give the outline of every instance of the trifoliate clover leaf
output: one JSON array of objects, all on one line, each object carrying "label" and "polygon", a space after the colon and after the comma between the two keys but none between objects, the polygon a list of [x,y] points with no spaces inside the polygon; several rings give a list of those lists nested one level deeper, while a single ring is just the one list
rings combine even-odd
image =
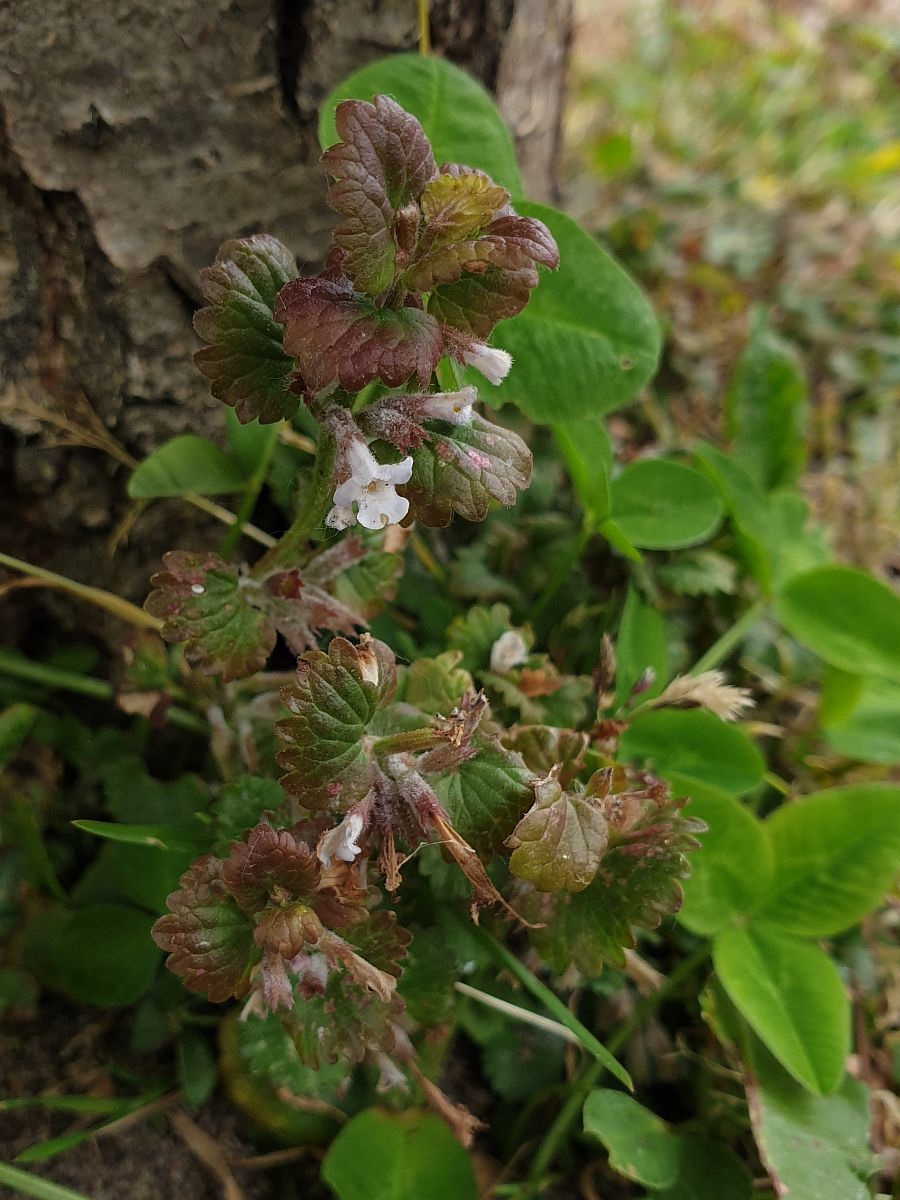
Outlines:
[{"label": "trifoliate clover leaf", "polygon": [[[207,674],[221,673],[226,681],[261,671],[275,645],[276,631],[284,637],[290,649],[298,654],[315,645],[320,630],[352,634],[378,610],[380,599],[390,594],[399,563],[397,556],[378,554],[368,573],[345,579],[346,574],[366,561],[366,552],[359,538],[347,538],[315,556],[303,569],[275,572],[257,579],[214,555],[174,551],[163,556],[165,569],[150,580],[154,588],[145,605],[149,612],[164,619],[163,636],[169,642],[186,642],[185,658]],[[362,600],[365,611],[356,610],[334,594],[339,589]]]},{"label": "trifoliate clover leaf", "polygon": [[249,992],[253,970],[261,954],[253,939],[253,926],[227,889],[222,877],[223,861],[208,855],[196,861],[180,879],[180,888],[168,898],[169,912],[154,923],[152,934],[157,946],[168,953],[167,967],[182,978],[187,989],[207,994],[211,1001],[220,1002],[232,997],[240,998]]},{"label": "trifoliate clover leaf", "polygon": [[218,555],[171,551],[162,558],[165,570],[151,577],[152,591],[145,604],[147,611],[165,621],[161,635],[169,642],[185,642],[185,658],[206,674],[221,674],[225,681],[253,674],[263,668],[275,644],[275,630],[265,613],[250,605],[242,591],[237,568],[226,563]]},{"label": "trifoliate clover leaf", "polygon": [[327,150],[321,160],[335,182],[329,190],[329,204],[343,217],[334,234],[335,243],[344,251],[344,269],[358,290],[374,296],[389,287],[393,280],[397,253],[395,225],[399,211],[419,199],[428,181],[438,173],[429,141],[418,120],[387,96],[377,95],[371,103],[351,99],[338,105],[334,122],[341,141]]},{"label": "trifoliate clover leaf", "polygon": [[689,874],[688,852],[698,847],[694,834],[703,827],[697,822],[679,815],[684,799],[672,799],[658,782],[630,788],[618,768],[614,782],[624,790],[602,797],[602,781],[593,778],[588,789],[600,798],[609,831],[609,847],[591,884],[579,893],[548,893],[522,889],[514,895],[514,905],[529,920],[546,926],[531,933],[534,947],[556,971],[562,973],[571,962],[584,974],[596,975],[605,964],[625,965],[624,949],[635,946],[633,927],[655,928],[663,916],[678,911],[682,901],[681,881]]},{"label": "trifoliate clover leaf", "polygon": [[520,436],[473,413],[470,423],[456,426],[436,422],[427,442],[413,452],[413,470],[410,482],[400,489],[410,502],[411,513],[425,525],[436,527],[448,525],[454,512],[471,521],[483,521],[492,499],[506,506],[514,505],[518,491],[528,487],[531,477],[532,455]]},{"label": "trifoliate clover leaf", "polygon": [[273,318],[276,297],[285,284],[297,275],[294,257],[279,241],[265,234],[227,242],[219,250],[215,264],[201,272],[201,286],[209,305],[195,313],[194,330],[208,345],[195,353],[194,362],[209,380],[213,396],[232,407],[242,424],[257,418],[264,424],[292,416],[299,406],[299,396],[290,390],[290,374],[295,366],[282,347],[282,330]]},{"label": "trifoliate clover leaf", "polygon": [[278,754],[278,763],[288,771],[282,780],[283,787],[310,810],[332,809],[343,811],[368,793],[373,779],[373,766],[364,737],[377,710],[389,702],[396,687],[396,669],[392,653],[384,644],[370,639],[357,646],[340,637],[332,639],[327,653],[312,650],[298,659],[296,682],[284,690],[283,698],[292,715],[276,724],[277,733],[289,746]]},{"label": "trifoliate clover leaf", "polygon": [[587,888],[596,875],[608,841],[607,823],[599,803],[590,793],[564,791],[554,774],[535,783],[535,804],[518,823],[506,843],[513,851],[509,864],[511,874],[533,884],[537,891],[578,893]]},{"label": "trifoliate clover leaf", "polygon": [[296,359],[305,384],[316,394],[337,385],[354,394],[376,379],[391,387],[399,387],[412,377],[426,387],[443,351],[443,341],[437,320],[416,305],[378,307],[371,298],[354,290],[349,280],[341,276],[295,279],[282,290],[275,309],[275,318],[284,325],[284,349]]},{"label": "trifoliate clover leaf", "polygon": [[457,832],[480,854],[488,855],[493,851],[501,851],[505,840],[535,799],[529,775],[518,755],[499,746],[482,743],[476,756],[460,763],[451,770],[428,780]]}]

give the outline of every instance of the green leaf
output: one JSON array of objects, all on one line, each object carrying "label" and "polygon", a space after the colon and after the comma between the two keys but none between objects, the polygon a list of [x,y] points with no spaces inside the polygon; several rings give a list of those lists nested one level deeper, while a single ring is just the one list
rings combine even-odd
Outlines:
[{"label": "green leaf", "polygon": [[96,904],[70,913],[61,927],[52,950],[54,984],[77,1000],[103,1007],[115,1007],[132,1003],[148,989],[159,964],[160,956],[149,935],[153,917],[134,908],[115,904]]},{"label": "green leaf", "polygon": [[467,691],[475,691],[471,675],[458,665],[462,659],[462,652],[458,650],[449,650],[433,658],[420,658],[410,665],[406,674],[403,699],[427,715],[448,715]]},{"label": "green leaf", "polygon": [[637,589],[631,584],[628,590],[615,643],[616,663],[616,703],[620,705],[624,703],[633,687],[649,667],[654,671],[656,677],[640,698],[641,702],[660,693],[668,678],[668,656],[665,623],[658,611],[643,602]]},{"label": "green leaf", "polygon": [[282,346],[282,329],[272,316],[279,291],[297,274],[294,256],[276,239],[267,235],[259,235],[225,242],[219,250],[214,264],[201,272],[201,287],[209,305],[194,315],[194,330],[208,345],[194,353],[195,364],[209,380],[212,394],[234,410],[241,424],[258,418],[264,424],[291,417],[299,406],[299,396],[290,390],[290,375],[294,365]]},{"label": "green leaf", "polygon": [[479,853],[501,852],[504,842],[534,798],[529,776],[518,755],[497,745],[480,747],[477,756],[442,774],[428,779],[459,834]]},{"label": "green leaf", "polygon": [[181,1032],[176,1048],[176,1072],[179,1085],[189,1106],[196,1107],[204,1103],[212,1093],[216,1085],[218,1075],[215,1056],[212,1051],[207,1037],[194,1028],[188,1027]]},{"label": "green leaf", "polygon": [[875,783],[851,785],[817,793],[778,808],[762,826],[772,847],[775,874],[766,900],[757,910],[754,917],[798,934],[821,937],[835,934],[858,922],[879,903],[900,872],[900,787]]},{"label": "green leaf", "polygon": [[527,488],[531,478],[532,455],[522,439],[512,431],[474,414],[469,422],[458,426],[436,423],[426,442],[413,451],[413,470],[411,480],[400,489],[410,502],[412,514],[425,525],[433,527],[447,526],[455,513],[470,521],[483,521],[493,500],[508,507],[516,503],[518,491]]},{"label": "green leaf", "polygon": [[231,842],[259,823],[265,812],[279,809],[284,801],[284,794],[276,780],[245,775],[233,780],[222,787],[217,800],[212,807],[215,820],[216,836],[214,848],[217,853],[227,853]]},{"label": "green leaf", "polygon": [[601,807],[590,793],[566,793],[555,778],[534,781],[535,801],[532,807],[520,820],[505,843],[513,849],[508,868],[515,877],[531,882],[539,891],[550,892],[560,891],[579,892],[589,885],[597,873],[608,839],[607,824]]},{"label": "green leaf", "polygon": [[454,617],[447,630],[447,648],[462,652],[461,665],[470,671],[478,673],[488,669],[493,645],[502,635],[513,627],[509,606],[502,604],[495,604],[490,607],[476,604],[465,613]]},{"label": "green leaf", "polygon": [[340,1200],[448,1200],[477,1200],[478,1193],[470,1160],[446,1126],[435,1117],[413,1112],[392,1115],[371,1108],[354,1117],[340,1132],[328,1150],[322,1165],[322,1177]]},{"label": "green leaf", "polygon": [[642,549],[673,549],[694,545],[711,537],[721,522],[725,510],[714,488],[702,474],[682,464],[662,459],[645,459],[629,465],[611,484],[612,516],[617,526],[634,545]]},{"label": "green leaf", "polygon": [[833,1095],[814,1096],[793,1080],[751,1034],[747,1048],[749,1072],[746,1081],[753,1132],[764,1164],[779,1195],[789,1195],[792,1200],[869,1200],[871,1194],[865,1182],[877,1166],[869,1148],[870,1094],[864,1084],[847,1075]]},{"label": "green leaf", "polygon": [[262,953],[253,941],[253,926],[226,889],[222,879],[222,861],[206,855],[196,861],[180,879],[180,889],[169,897],[169,912],[153,925],[152,938],[160,948],[168,953],[167,968],[183,978],[185,986],[191,990],[207,994],[210,1000],[219,1002],[232,997],[241,998],[249,991],[251,974]]},{"label": "green leaf", "polygon": [[621,267],[569,217],[547,206],[516,200],[516,212],[539,219],[548,226],[559,247],[560,267],[554,274],[544,274],[526,309],[513,321],[502,321],[495,330],[494,343],[511,353],[515,364],[509,376],[487,397],[493,404],[514,403],[534,422],[554,425],[604,414],[630,402],[653,375],[659,354],[660,334],[656,319],[642,292]]},{"label": "green leaf", "polygon": [[488,1039],[482,1050],[482,1061],[485,1074],[493,1090],[504,1099],[521,1104],[537,1094],[561,1083],[564,1069],[566,1043],[559,1037],[528,1025],[508,1022]]},{"label": "green leaf", "polygon": [[687,814],[704,821],[708,830],[701,836],[701,849],[692,856],[692,873],[684,886],[685,898],[678,920],[693,932],[709,936],[757,906],[770,892],[773,872],[772,848],[760,822],[731,795],[708,786],[691,783]]},{"label": "green leaf", "polygon": [[586,1099],[583,1110],[584,1132],[602,1141],[609,1154],[610,1165],[622,1175],[653,1189],[662,1189],[674,1184],[679,1174],[680,1139],[671,1133],[665,1123],[627,1094],[609,1089],[595,1089]]},{"label": "green leaf", "polygon": [[309,809],[347,808],[368,793],[374,775],[370,756],[362,740],[376,711],[393,697],[396,676],[393,653],[382,643],[373,641],[364,646],[355,646],[343,638],[333,638],[326,653],[311,650],[298,659],[296,682],[284,691],[284,699],[292,715],[276,723],[276,733],[289,746],[278,754],[278,763],[288,772],[281,783]]},{"label": "green leaf", "polygon": [[6,707],[0,714],[0,771],[4,768],[28,735],[38,715],[38,710],[32,705],[25,703],[15,703]]},{"label": "green leaf", "polygon": [[[571,962],[585,975],[596,977],[607,963],[621,968],[625,962],[624,949],[635,945],[634,927],[655,928],[663,916],[678,911],[682,901],[682,881],[691,871],[686,853],[697,848],[695,823],[678,814],[680,802],[663,794],[647,794],[643,800],[620,804],[612,792],[604,809],[610,831],[610,844],[599,871],[587,889],[574,894],[526,892],[516,898],[516,906],[528,920],[545,924],[530,934],[534,947],[560,975]],[[627,812],[628,831],[621,845],[615,843],[626,834],[617,824]]]},{"label": "green leaf", "polygon": [[828,663],[850,673],[872,675],[900,681],[900,597],[890,587],[864,572],[851,567],[832,565],[819,567],[790,579],[776,598],[776,613],[790,634]]},{"label": "green leaf", "polygon": [[700,469],[717,489],[734,528],[739,549],[751,572],[757,580],[765,594],[769,594],[777,567],[778,546],[772,542],[770,505],[760,487],[744,467],[715,447],[707,444],[698,444],[693,451]]},{"label": "green leaf", "polygon": [[324,151],[338,140],[334,119],[335,108],[341,100],[352,98],[369,101],[377,93],[388,94],[421,122],[433,148],[437,163],[460,162],[481,170],[512,192],[521,192],[521,184],[512,139],[491,97],[473,78],[443,58],[401,54],[380,59],[349,76],[332,91],[320,107],[319,140]]},{"label": "green leaf", "polygon": [[157,915],[165,912],[167,897],[177,886],[179,878],[188,868],[197,852],[196,844],[179,851],[163,850],[154,845],[127,844],[119,841],[106,841],[100,853],[81,876],[73,888],[72,900],[80,906],[97,903],[130,903]]},{"label": "green leaf", "polygon": [[838,753],[863,762],[889,765],[900,764],[900,683],[873,678],[865,680],[840,673],[843,681],[839,686],[847,690],[847,680],[857,679],[858,687],[854,691],[852,681],[849,711],[838,712],[833,708],[826,714],[825,705],[827,685],[823,685],[820,715],[824,736],[830,747]]},{"label": "green leaf", "polygon": [[95,836],[117,842],[169,850],[198,849],[202,839],[202,831],[198,828],[194,837],[184,827],[164,825],[151,825],[123,824],[115,822],[84,820],[73,820],[71,825]]},{"label": "green leaf", "polygon": [[77,1192],[9,1165],[0,1163],[0,1183],[8,1186],[16,1193],[38,1200],[91,1200],[83,1193]]},{"label": "green leaf", "polygon": [[758,312],[754,317],[750,339],[737,364],[726,394],[727,429],[735,457],[764,489],[794,483],[806,460],[806,383],[798,358],[792,347],[769,328],[764,313]]},{"label": "green leaf", "polygon": [[620,737],[619,761],[639,760],[666,777],[677,777],[677,786],[689,792],[691,783],[698,782],[739,795],[750,791],[761,782],[765,768],[764,760],[756,747],[740,729],[701,709],[685,710],[660,709],[643,712],[636,716]]},{"label": "green leaf", "polygon": [[678,1177],[674,1184],[656,1193],[654,1200],[753,1200],[753,1180],[736,1155],[726,1146],[699,1137],[678,1137],[679,1150]]},{"label": "green leaf", "polygon": [[152,591],[145,604],[146,611],[164,620],[162,635],[168,641],[185,643],[185,658],[206,674],[220,674],[225,682],[254,673],[263,668],[275,644],[275,630],[266,613],[248,602],[237,568],[214,554],[200,554],[184,551],[170,551],[162,557],[165,570],[151,577]]},{"label": "green leaf", "polygon": [[795,1079],[816,1094],[827,1094],[837,1089],[844,1072],[844,1062],[850,1047],[850,1007],[844,986],[832,961],[817,946],[780,930],[760,924],[746,928],[730,927],[717,934],[713,949],[715,970],[729,997],[757,1034]]},{"label": "green leaf", "polygon": [[611,510],[610,485],[609,481],[612,464],[612,450],[607,431],[601,421],[595,417],[554,425],[553,432],[584,514],[590,519],[596,530],[609,517]]},{"label": "green leaf", "polygon": [[237,492],[246,486],[246,476],[243,467],[236,459],[227,456],[209,441],[195,435],[182,435],[165,443],[139,464],[130,477],[126,488],[131,499],[146,499],[179,496],[192,492],[202,495],[214,495]]}]

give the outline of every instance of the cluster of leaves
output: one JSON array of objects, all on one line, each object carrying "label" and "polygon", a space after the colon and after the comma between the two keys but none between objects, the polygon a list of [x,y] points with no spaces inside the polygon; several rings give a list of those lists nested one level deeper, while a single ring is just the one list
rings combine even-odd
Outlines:
[{"label": "cluster of leaves", "polygon": [[[799,1200],[860,1200],[868,1194],[867,1088],[844,1073],[851,1023],[842,967],[879,961],[851,932],[894,881],[900,859],[891,765],[899,762],[900,601],[885,583],[837,562],[795,488],[805,461],[806,386],[795,353],[759,313],[726,390],[724,438],[633,456],[623,422],[599,419],[632,399],[655,369],[659,326],[635,285],[592,239],[559,212],[509,197],[521,189],[510,138],[484,92],[444,61],[401,56],[353,75],[326,103],[320,130],[338,225],[325,271],[301,280],[290,252],[264,234],[226,244],[205,276],[197,362],[228,411],[228,453],[194,438],[167,444],[133,473],[134,497],[242,491],[242,521],[265,485],[293,525],[251,568],[220,554],[172,552],[155,578],[147,612],[198,673],[148,633],[132,644],[112,694],[147,738],[206,728],[220,783],[208,784],[168,762],[164,782],[146,774],[139,742],[53,717],[50,692],[26,689],[0,718],[0,750],[27,768],[31,732],[77,779],[70,815],[104,847],[81,875],[48,812],[53,783],[18,776],[2,829],[17,858],[12,878],[51,897],[26,926],[23,952],[0,994],[27,998],[32,977],[84,1003],[138,1006],[131,1040],[142,1053],[174,1040],[178,1081],[190,1103],[202,1103],[218,1076],[202,1027],[205,1002],[241,1001],[221,1022],[221,1077],[233,1101],[271,1136],[293,1145],[332,1139],[321,1176],[343,1200],[426,1195],[466,1200],[478,1194],[465,1145],[479,1122],[435,1086],[453,1026],[469,1039],[498,1103],[491,1144],[510,1159],[566,1086],[560,1025],[622,1083],[630,1076],[594,1036],[631,997],[624,970],[652,987],[654,974],[633,948],[702,989],[708,952],[715,974],[680,1032],[698,1055],[657,1054],[649,1071],[632,1045],[627,1065],[651,1101],[660,1073],[674,1071],[697,1104],[685,1129],[671,1127],[624,1093],[577,1083],[579,1103],[560,1103],[521,1194],[539,1190],[584,1095],[584,1131],[607,1151],[611,1169],[667,1200],[748,1197],[760,1169]],[[324,534],[321,526],[356,488],[360,523],[367,496],[388,492],[388,509],[434,528],[520,502],[465,540],[400,532]],[[492,393],[551,430],[530,432],[537,463],[522,437],[473,413],[472,367],[500,377],[507,352],[517,367]],[[737,724],[750,700],[713,668],[736,648],[773,696],[757,726]],[[502,941],[522,926],[547,987]],[[791,687],[822,688],[819,714],[791,711]],[[281,638],[297,664],[290,674],[263,670]],[[765,758],[750,735],[782,731],[796,735]],[[35,676],[100,693],[52,662]],[[672,993],[675,981],[641,1001],[641,1014]],[[650,1020],[645,1044],[667,1034]]]}]

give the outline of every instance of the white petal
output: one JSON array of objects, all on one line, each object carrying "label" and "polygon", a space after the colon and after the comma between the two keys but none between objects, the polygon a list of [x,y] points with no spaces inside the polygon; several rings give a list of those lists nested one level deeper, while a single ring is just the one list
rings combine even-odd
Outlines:
[{"label": "white petal", "polygon": [[363,488],[373,480],[382,478],[380,465],[371,452],[365,442],[358,438],[354,438],[348,447],[347,454],[353,481]]},{"label": "white petal", "polygon": [[359,501],[357,519],[364,527],[374,530],[380,529],[389,524],[396,524],[404,519],[409,509],[409,501],[396,493],[391,485],[385,483],[372,491],[367,491]]},{"label": "white petal", "polygon": [[330,511],[325,519],[325,524],[330,528],[337,530],[342,530],[347,528],[354,523],[354,516],[352,508],[348,506],[336,504]]},{"label": "white petal", "polygon": [[511,368],[512,358],[507,351],[476,342],[462,352],[462,357],[464,362],[481,372],[492,384],[497,385],[505,378]]},{"label": "white petal", "polygon": [[333,497],[335,505],[342,507],[346,507],[358,499],[361,491],[360,486],[351,478],[338,485],[336,489]]},{"label": "white petal", "polygon": [[413,468],[413,460],[410,455],[399,463],[387,465],[390,473],[386,481],[392,485],[405,484],[410,480]]},{"label": "white petal", "polygon": [[330,868],[333,858],[350,863],[361,853],[361,847],[357,844],[364,825],[363,813],[354,812],[348,814],[338,825],[324,834],[319,841],[317,848],[317,855],[326,869]]},{"label": "white petal", "polygon": [[526,659],[528,652],[527,644],[520,633],[514,630],[509,630],[501,635],[493,644],[490,656],[490,670],[496,674],[504,674]]},{"label": "white petal", "polygon": [[477,398],[477,390],[473,387],[467,387],[458,391],[445,393],[428,397],[423,406],[422,411],[425,416],[446,421],[452,424],[459,425],[470,423],[472,416],[472,407]]}]

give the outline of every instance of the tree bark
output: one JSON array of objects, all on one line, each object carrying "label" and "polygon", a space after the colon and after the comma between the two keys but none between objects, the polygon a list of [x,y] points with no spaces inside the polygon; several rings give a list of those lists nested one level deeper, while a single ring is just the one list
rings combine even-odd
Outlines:
[{"label": "tree bark", "polygon": [[[196,344],[189,320],[200,299],[196,276],[225,238],[270,231],[292,248],[305,268],[316,269],[332,228],[315,138],[318,106],[339,79],[376,56],[416,48],[416,4],[406,0],[44,0],[11,0],[0,19],[0,461],[4,489],[0,549],[140,601],[159,554],[176,545],[203,547],[221,535],[178,501],[157,501],[142,512],[126,543],[116,536],[128,511],[123,462],[95,447],[107,430],[126,456],[139,459],[176,433],[216,434],[222,415],[190,358]],[[571,0],[438,0],[430,5],[434,51],[453,59],[495,90],[516,136],[531,196],[552,197]],[[61,627],[87,624],[69,600],[28,591],[28,601],[7,599],[4,610],[6,639],[45,640],[48,614]]]}]

